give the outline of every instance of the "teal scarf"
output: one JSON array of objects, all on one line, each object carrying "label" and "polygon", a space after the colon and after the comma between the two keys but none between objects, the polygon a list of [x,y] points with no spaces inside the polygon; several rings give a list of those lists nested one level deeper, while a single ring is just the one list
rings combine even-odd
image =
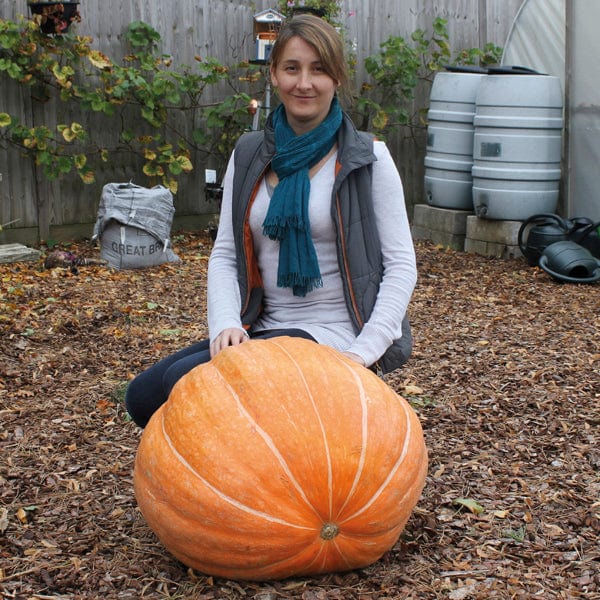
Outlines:
[{"label": "teal scarf", "polygon": [[335,142],[337,133],[342,121],[342,113],[338,100],[334,98],[328,116],[318,127],[304,134],[297,136],[288,124],[284,108],[281,104],[273,114],[273,121],[276,151],[271,164],[279,180],[273,193],[263,225],[263,234],[280,242],[277,286],[292,288],[294,296],[304,296],[309,292],[323,285],[316,252],[311,238],[308,206],[310,190],[309,169],[320,161],[331,149]]}]

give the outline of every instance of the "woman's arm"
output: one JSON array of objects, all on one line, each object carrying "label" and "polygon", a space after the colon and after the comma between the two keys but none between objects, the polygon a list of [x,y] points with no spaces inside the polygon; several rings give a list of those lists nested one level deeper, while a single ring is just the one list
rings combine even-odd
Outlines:
[{"label": "woman's arm", "polygon": [[357,355],[363,359],[367,366],[376,362],[396,339],[401,338],[401,325],[417,280],[416,260],[400,176],[388,149],[383,142],[375,142],[374,149],[378,159],[373,165],[372,188],[372,198],[381,246],[383,265],[383,277],[374,308],[368,321],[354,343],[346,351]]},{"label": "woman's arm", "polygon": [[207,301],[209,335],[211,342],[211,354],[213,355],[228,345],[236,345],[247,339],[240,319],[241,305],[240,293],[237,278],[236,253],[232,225],[232,190],[234,170],[234,161],[232,153],[223,182],[223,195],[217,236],[210,257],[208,266]]}]

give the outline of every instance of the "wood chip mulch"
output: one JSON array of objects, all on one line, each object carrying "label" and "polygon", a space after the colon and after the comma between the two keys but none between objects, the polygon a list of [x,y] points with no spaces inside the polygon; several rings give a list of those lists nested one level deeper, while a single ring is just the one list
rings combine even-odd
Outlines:
[{"label": "wood chip mulch", "polygon": [[[44,269],[42,262],[0,264],[0,597],[4,599],[185,599],[322,600],[600,598],[600,285],[561,284],[521,260],[498,260],[449,250],[426,243],[417,243],[420,278],[410,310],[416,345],[410,364],[386,379],[394,389],[409,399],[422,421],[430,456],[429,474],[423,496],[398,543],[373,566],[354,572],[262,583],[224,581],[189,570],[170,556],[146,525],[137,508],[132,487],[132,467],[140,432],[127,416],[122,403],[126,383],[134,374],[160,357],[206,335],[205,306],[206,265],[212,242],[204,233],[182,232],[172,237],[181,263],[132,271],[114,271],[98,266]],[[78,255],[97,256],[99,251],[81,242],[67,247]]]}]

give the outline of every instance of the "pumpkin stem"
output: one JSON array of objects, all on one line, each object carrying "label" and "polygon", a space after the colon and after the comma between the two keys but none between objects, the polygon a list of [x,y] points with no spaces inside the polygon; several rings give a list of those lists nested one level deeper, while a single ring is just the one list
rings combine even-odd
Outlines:
[{"label": "pumpkin stem", "polygon": [[320,537],[324,540],[331,540],[339,534],[339,530],[338,526],[334,523],[325,523],[322,527],[320,533]]}]

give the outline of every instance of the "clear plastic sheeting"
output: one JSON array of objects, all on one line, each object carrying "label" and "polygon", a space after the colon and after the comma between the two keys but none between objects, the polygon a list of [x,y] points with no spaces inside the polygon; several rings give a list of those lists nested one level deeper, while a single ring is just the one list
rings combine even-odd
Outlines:
[{"label": "clear plastic sheeting", "polygon": [[565,0],[525,0],[516,16],[506,41],[502,61],[502,65],[517,65],[531,68],[539,72],[559,77],[564,90],[565,76],[565,45],[566,41],[565,22]]},{"label": "clear plastic sheeting", "polygon": [[516,65],[525,66],[560,78],[566,92],[565,121],[568,132],[568,144],[563,162],[563,177],[565,185],[564,211],[568,217],[581,216],[600,222],[600,105],[600,60],[600,41],[597,30],[600,19],[600,0],[568,0],[568,6],[566,0],[525,0],[516,16],[506,41],[502,62],[505,65]]},{"label": "clear plastic sheeting", "polygon": [[599,58],[600,52],[600,41],[598,35],[598,23],[600,23],[600,2],[587,0],[570,0],[572,4],[569,16],[570,39],[568,41],[570,48],[568,111],[569,140],[568,157],[568,196],[569,216],[584,216],[596,221],[600,221],[600,133],[600,70]]}]

